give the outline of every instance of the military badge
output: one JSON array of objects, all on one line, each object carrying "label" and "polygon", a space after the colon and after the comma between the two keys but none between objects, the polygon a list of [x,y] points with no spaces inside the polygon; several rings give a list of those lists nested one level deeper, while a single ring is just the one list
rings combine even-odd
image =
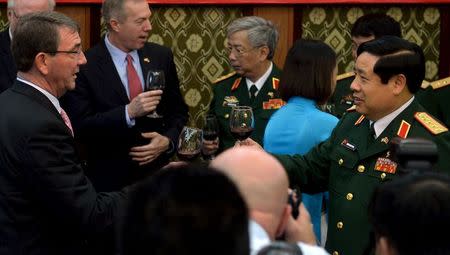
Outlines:
[{"label": "military badge", "polygon": [[340,101],[341,105],[342,104],[351,105],[349,106],[353,105],[353,98],[352,94],[348,94],[348,95],[343,96]]},{"label": "military badge", "polygon": [[353,151],[357,150],[356,149],[355,145],[349,143],[347,139],[344,139],[341,143],[342,146],[346,147],[346,148],[351,150]]},{"label": "military badge", "polygon": [[274,93],[272,92],[268,92],[267,95],[271,98],[275,97],[274,96]]},{"label": "military badge", "polygon": [[396,171],[397,167],[397,163],[387,158],[378,158],[375,165],[375,170],[378,171],[394,174]]},{"label": "military badge", "polygon": [[239,100],[234,96],[226,96],[224,99],[223,106],[233,107],[238,105],[239,104]]},{"label": "military badge", "polygon": [[381,142],[387,144],[389,143],[389,138],[387,137],[385,137],[381,139]]},{"label": "military badge", "polygon": [[277,98],[279,99],[270,99],[267,101],[263,102],[263,109],[265,110],[274,109],[278,109],[285,105],[287,103],[283,101],[284,100]]},{"label": "military badge", "polygon": [[142,60],[146,63],[150,63],[150,59],[147,57]]}]

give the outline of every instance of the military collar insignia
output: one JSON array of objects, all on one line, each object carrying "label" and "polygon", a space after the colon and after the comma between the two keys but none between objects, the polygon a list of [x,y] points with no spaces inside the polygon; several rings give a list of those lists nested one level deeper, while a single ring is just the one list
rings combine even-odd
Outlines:
[{"label": "military collar insignia", "polygon": [[279,85],[279,81],[281,81],[277,78],[273,77],[272,80],[272,86],[274,90],[278,90]]},{"label": "military collar insignia", "polygon": [[387,137],[385,137],[381,139],[381,142],[387,144],[389,143],[389,138]]},{"label": "military collar insignia", "polygon": [[358,119],[354,124],[355,126],[359,125],[365,118],[365,115],[361,115]]},{"label": "military collar insignia", "polygon": [[427,113],[425,112],[416,112],[414,116],[416,120],[417,120],[429,131],[433,134],[436,135],[448,131],[447,127],[446,127]]},{"label": "military collar insignia", "polygon": [[397,136],[404,139],[407,138],[411,125],[407,122],[404,120],[402,120],[402,121],[397,132]]},{"label": "military collar insignia", "polygon": [[150,59],[147,57],[146,57],[142,60],[146,63],[150,63]]},{"label": "military collar insignia", "polygon": [[233,84],[231,88],[231,92],[232,91],[236,90],[239,86],[242,78],[240,77],[236,79]]}]

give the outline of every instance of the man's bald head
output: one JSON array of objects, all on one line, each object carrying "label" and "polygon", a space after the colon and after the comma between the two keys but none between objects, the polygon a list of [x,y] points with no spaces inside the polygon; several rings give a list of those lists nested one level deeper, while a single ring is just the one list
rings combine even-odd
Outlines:
[{"label": "man's bald head", "polygon": [[260,224],[267,230],[273,239],[279,227],[278,225],[282,218],[285,212],[287,203],[288,178],[282,165],[272,156],[262,150],[246,147],[237,147],[225,151],[218,156],[211,162],[211,166],[216,169],[223,172],[233,180],[238,187],[244,198],[249,208],[251,217]]}]

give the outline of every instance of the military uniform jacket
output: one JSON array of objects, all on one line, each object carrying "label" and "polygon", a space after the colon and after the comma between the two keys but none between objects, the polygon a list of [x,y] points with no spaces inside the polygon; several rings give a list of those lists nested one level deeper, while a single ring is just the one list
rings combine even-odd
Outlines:
[{"label": "military uniform jacket", "polygon": [[439,152],[439,160],[435,168],[450,171],[450,163],[447,158],[450,153],[450,133],[444,128],[442,133],[434,135],[413,116],[418,112],[425,112],[424,108],[415,100],[391,122],[375,141],[369,145],[369,120],[362,115],[356,112],[347,113],[337,125],[329,139],[314,148],[304,156],[276,155],[288,172],[291,185],[299,185],[304,193],[315,192],[328,189],[330,194],[328,232],[326,248],[331,254],[348,255],[361,255],[369,244],[369,236],[370,228],[367,216],[368,205],[372,192],[376,186],[394,178],[398,178],[398,173],[389,151],[389,141],[396,136],[411,137],[419,137],[432,140],[437,144]]},{"label": "military uniform jacket", "polygon": [[251,106],[254,114],[254,129],[250,137],[261,145],[265,128],[270,117],[276,110],[282,106],[281,100],[277,91],[279,79],[281,72],[274,64],[272,71],[262,88],[259,91],[254,101],[251,102],[245,78],[235,74],[215,84],[213,88],[214,96],[210,106],[210,113],[216,115],[218,120],[220,132],[219,138],[220,142],[219,149],[221,151],[233,146],[236,141],[231,134],[229,124],[229,117],[232,107],[237,105],[244,106]]},{"label": "military uniform jacket", "polygon": [[[326,105],[324,110],[337,117],[340,118],[344,115],[349,108],[353,106],[352,92],[350,88],[351,83],[354,79],[354,73],[353,72],[349,73],[346,73],[338,76],[336,87],[334,92],[331,96]],[[339,76],[343,77],[345,78],[339,78]]]}]

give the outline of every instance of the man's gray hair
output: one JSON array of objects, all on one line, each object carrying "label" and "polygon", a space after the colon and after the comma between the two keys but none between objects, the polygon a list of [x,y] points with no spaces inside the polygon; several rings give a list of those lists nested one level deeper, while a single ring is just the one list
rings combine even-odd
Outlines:
[{"label": "man's gray hair", "polygon": [[[55,0],[48,0],[49,7],[49,11],[53,11],[55,7]],[[15,6],[15,1],[17,0],[8,0],[7,5],[7,7],[8,9],[16,7]],[[35,1],[33,0],[27,0],[30,1]]]},{"label": "man's gray hair", "polygon": [[268,59],[272,60],[276,49],[279,37],[279,33],[276,27],[272,22],[260,17],[256,16],[246,16],[235,20],[228,26],[227,31],[227,39],[233,34],[240,31],[247,31],[248,35],[248,39],[252,47],[256,47],[267,46],[269,49]]}]

